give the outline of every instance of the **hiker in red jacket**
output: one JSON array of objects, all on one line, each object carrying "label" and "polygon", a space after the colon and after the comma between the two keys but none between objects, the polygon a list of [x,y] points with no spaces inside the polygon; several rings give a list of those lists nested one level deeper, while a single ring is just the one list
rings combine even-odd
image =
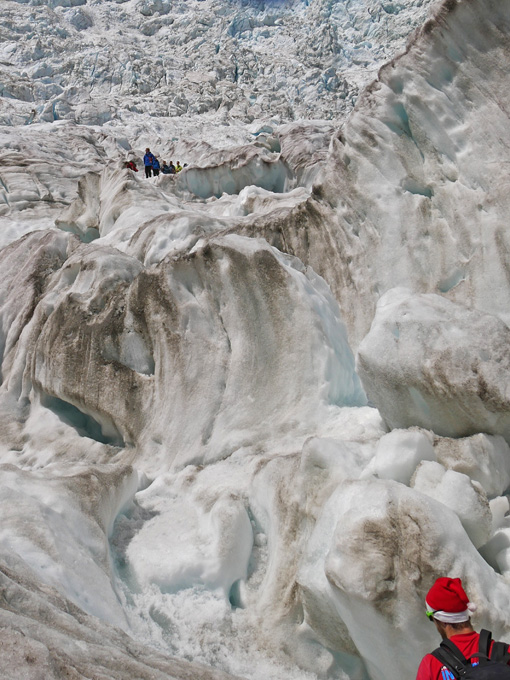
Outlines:
[{"label": "hiker in red jacket", "polygon": [[[462,669],[478,666],[486,672],[495,673],[494,678],[510,677],[510,669],[503,665],[510,663],[510,656],[507,643],[492,642],[490,632],[483,630],[478,634],[471,625],[470,616],[476,609],[476,605],[470,602],[459,578],[440,577],[436,581],[426,596],[426,615],[435,625],[443,641],[440,647],[424,657],[418,669],[417,680],[454,680],[462,676]],[[497,663],[486,665],[486,656]]]}]

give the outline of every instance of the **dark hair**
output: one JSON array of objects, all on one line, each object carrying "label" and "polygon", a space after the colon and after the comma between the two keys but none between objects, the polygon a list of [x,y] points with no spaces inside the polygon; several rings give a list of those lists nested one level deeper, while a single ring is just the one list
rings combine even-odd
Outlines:
[{"label": "dark hair", "polygon": [[465,628],[467,626],[471,626],[471,619],[469,618],[462,622],[452,623],[448,623],[441,621],[438,619],[434,618],[434,620],[444,626],[447,625],[451,627],[452,629],[457,630],[461,630]]},{"label": "dark hair", "polygon": [[466,621],[455,623],[451,623],[447,625],[450,625],[453,629],[457,630],[460,630],[464,628],[468,625],[470,625],[470,620],[469,617]]}]

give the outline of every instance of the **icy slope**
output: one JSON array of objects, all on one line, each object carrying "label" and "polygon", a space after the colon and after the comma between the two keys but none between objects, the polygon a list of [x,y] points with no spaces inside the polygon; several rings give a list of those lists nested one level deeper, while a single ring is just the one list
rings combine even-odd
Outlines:
[{"label": "icy slope", "polygon": [[255,118],[276,117],[283,121],[299,118],[331,118],[351,109],[360,88],[381,63],[403,48],[410,30],[424,20],[430,0],[412,0],[382,3],[378,0],[293,0],[269,3],[210,0],[116,0],[31,0],[4,0],[2,7],[0,62],[1,95],[5,98],[0,117],[2,124],[18,124],[66,119],[97,126],[114,119],[127,120],[139,119],[141,113],[157,117],[191,115],[212,111],[247,122]]},{"label": "icy slope", "polygon": [[329,158],[320,177],[315,180],[312,195],[284,216],[267,214],[256,219],[257,233],[279,248],[297,256],[326,279],[342,307],[352,344],[356,347],[370,327],[378,298],[394,286],[405,286],[414,291],[435,293],[497,315],[508,323],[508,240],[505,225],[509,207],[505,168],[510,160],[507,130],[509,125],[507,51],[509,14],[506,3],[490,2],[444,3],[436,16],[417,32],[407,53],[382,68],[376,81],[367,88],[347,122],[334,134]]},{"label": "icy slope", "polygon": [[[316,190],[333,207],[343,263],[343,279],[351,280],[357,295],[335,287],[350,326],[357,327],[352,339],[361,338],[368,330],[377,298],[391,287],[403,285],[414,291],[436,293],[496,315],[508,324],[509,273],[507,217],[510,209],[506,168],[510,160],[509,127],[508,48],[510,17],[507,2],[446,2],[436,18],[427,22],[417,35],[407,54],[382,68],[377,81],[366,90],[349,122],[333,140],[331,158],[323,184]],[[365,302],[361,311],[359,297]]]},{"label": "icy slope", "polygon": [[8,566],[2,565],[0,569],[0,582],[8,604],[0,612],[0,627],[2,631],[2,673],[4,678],[36,680],[40,678],[47,680],[60,680],[64,677],[105,678],[113,680],[124,680],[135,677],[141,680],[166,680],[173,678],[192,680],[232,680],[232,676],[195,663],[174,659],[137,643],[121,631],[105,624],[93,616],[88,616],[54,589],[36,582],[27,565],[15,560]]},{"label": "icy slope", "polygon": [[[509,520],[510,455],[504,370],[509,360],[506,319],[509,298],[504,220],[508,210],[504,181],[509,4],[489,0],[449,1],[414,37],[406,54],[385,67],[339,131],[330,122],[259,120],[248,128],[214,111],[168,119],[148,115],[161,73],[151,51],[165,35],[165,16],[174,19],[195,55],[210,47],[203,35],[236,18],[206,1],[195,10],[214,13],[209,26],[176,14],[185,4],[86,3],[69,7],[7,3],[39,18],[81,56],[73,91],[62,73],[23,76],[27,101],[5,98],[10,123],[27,110],[33,83],[48,77],[48,105],[67,110],[68,120],[40,122],[2,128],[0,292],[0,528],[2,664],[14,678],[61,677],[221,677],[222,672],[253,680],[408,679],[437,639],[423,612],[423,595],[438,574],[460,575],[479,609],[474,623],[509,638],[510,525]],[[139,98],[140,113],[124,109],[126,83],[106,47],[93,53],[98,70],[89,69],[84,42],[123,32],[134,37],[139,9],[147,13],[147,48],[135,43],[149,63],[144,76],[155,92]],[[22,14],[15,12],[3,68],[15,75],[27,47],[57,68],[64,56],[50,39],[15,41]],[[190,164],[178,177],[145,178],[123,168],[125,157],[139,158],[145,146]],[[291,54],[325,4],[276,5],[275,37],[292,24]],[[400,21],[421,6],[411,4],[331,3],[331,18],[349,9],[346,26],[359,25],[364,10]],[[238,20],[229,39],[253,43],[261,8],[243,7],[246,32]],[[202,71],[187,69],[191,95],[207,101]],[[115,101],[111,121],[97,127],[78,125],[72,119],[104,122],[105,93]],[[275,111],[286,102],[290,84],[281,82],[275,93]],[[247,121],[254,115],[239,99],[228,111]],[[83,96],[83,73],[99,75],[88,99]],[[288,58],[272,44],[270,71]],[[365,390],[379,408],[368,407],[353,355],[359,345],[358,366]],[[64,36],[61,22],[70,20],[83,30]],[[318,109],[326,104],[315,82],[310,92]],[[119,20],[105,33],[107,13]]]},{"label": "icy slope", "polygon": [[[313,433],[327,415],[330,405],[357,405],[365,402],[336,302],[322,280],[297,262],[282,256],[262,242],[234,236],[184,240],[184,247],[154,264],[155,253],[144,267],[127,246],[125,255],[112,247],[81,243],[70,235],[34,232],[1,251],[4,295],[1,305],[9,317],[9,332],[2,338],[3,354],[4,404],[27,399],[35,407],[36,403],[87,437],[118,446],[137,447],[146,471],[165,470],[176,458],[179,466],[222,458],[243,447],[265,449],[277,445],[282,451]],[[153,251],[172,238],[173,220],[160,218],[142,252]],[[131,239],[137,253],[139,231]],[[291,431],[290,445],[283,443]],[[55,431],[57,445],[62,431]],[[165,406],[165,394],[173,395]],[[300,371],[293,370],[299,360]]]}]

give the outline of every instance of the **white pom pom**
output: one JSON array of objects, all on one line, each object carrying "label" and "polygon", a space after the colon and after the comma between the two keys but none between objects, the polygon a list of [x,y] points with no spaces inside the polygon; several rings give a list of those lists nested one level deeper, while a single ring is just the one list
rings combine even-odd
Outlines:
[{"label": "white pom pom", "polygon": [[473,613],[477,611],[477,605],[474,603],[470,602],[467,604],[467,608],[470,613]]}]

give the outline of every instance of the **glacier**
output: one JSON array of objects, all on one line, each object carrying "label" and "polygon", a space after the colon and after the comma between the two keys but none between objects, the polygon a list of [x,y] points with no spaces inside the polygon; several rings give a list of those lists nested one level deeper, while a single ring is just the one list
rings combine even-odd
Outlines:
[{"label": "glacier", "polygon": [[[0,677],[10,680],[81,678],[302,680],[410,678],[437,639],[424,614],[424,594],[438,575],[460,576],[477,607],[474,624],[510,641],[510,433],[508,380],[510,275],[506,165],[510,162],[508,60],[510,5],[502,0],[297,0],[261,2],[204,0],[3,0],[0,28],[0,622]],[[141,160],[145,149],[187,165],[179,174],[145,179]],[[131,158],[140,172],[125,168]]]}]

